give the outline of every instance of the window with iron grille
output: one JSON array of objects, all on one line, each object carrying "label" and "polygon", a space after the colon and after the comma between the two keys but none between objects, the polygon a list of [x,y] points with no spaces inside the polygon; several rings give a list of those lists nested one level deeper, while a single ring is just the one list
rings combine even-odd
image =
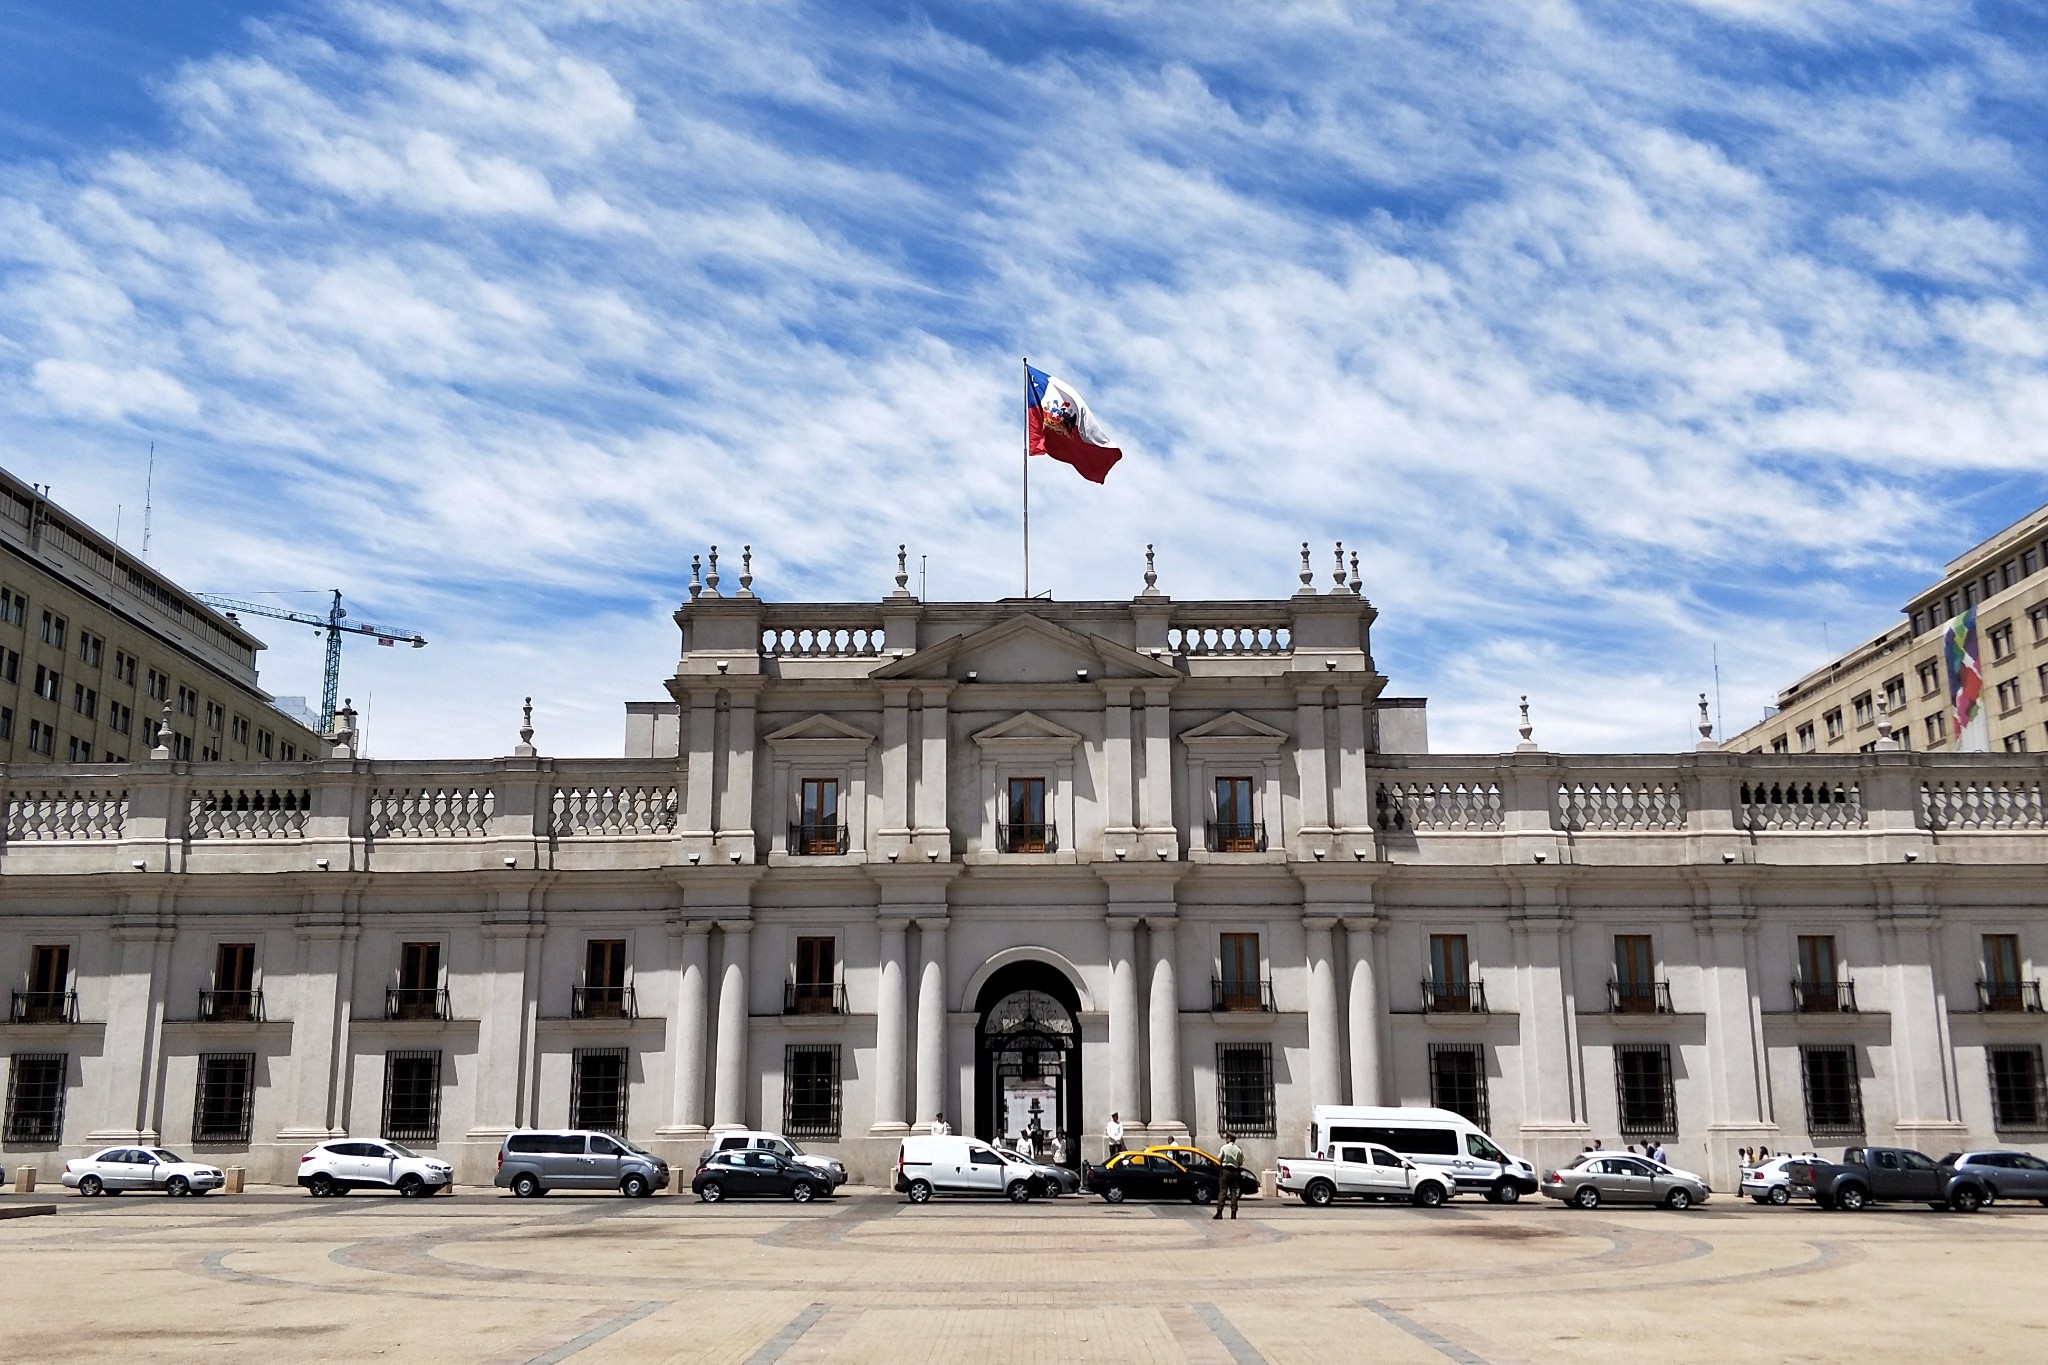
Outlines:
[{"label": "window with iron grille", "polygon": [[61,1139],[68,1070],[68,1054],[14,1054],[9,1074],[4,1139],[8,1146],[56,1145]]},{"label": "window with iron grille", "polygon": [[1450,1110],[1466,1117],[1483,1132],[1488,1129],[1488,1099],[1483,1046],[1478,1044],[1431,1044],[1429,1052],[1431,1103],[1433,1107]]},{"label": "window with iron grille", "polygon": [[1242,1136],[1271,1137],[1277,1135],[1271,1045],[1267,1043],[1221,1043],[1217,1045],[1217,1070],[1219,1130]]},{"label": "window with iron grille", "polygon": [[2002,1131],[2048,1129],[2048,1087],[2044,1087],[2043,1054],[2040,1045],[2000,1045],[1986,1048],[1995,1129]]},{"label": "window with iron grille", "polygon": [[1865,1131],[1854,1047],[1844,1046],[1807,1046],[1801,1048],[1802,1070],[1809,1135],[1816,1137],[1838,1137],[1859,1136]]},{"label": "window with iron grille", "polygon": [[192,1136],[193,1144],[246,1146],[251,1137],[255,1058],[253,1053],[201,1054],[198,1066]]},{"label": "window with iron grille", "polygon": [[1670,1048],[1669,1044],[1618,1044],[1615,1048],[1615,1068],[1620,1132],[1625,1135],[1673,1136],[1678,1132]]},{"label": "window with iron grille", "polygon": [[837,1139],[841,1134],[840,1044],[790,1044],[785,1047],[785,1095],[784,1134],[792,1138]]},{"label": "window with iron grille", "polygon": [[569,1121],[571,1127],[606,1132],[622,1139],[626,1133],[628,1102],[627,1051],[623,1048],[579,1048],[573,1052]]},{"label": "window with iron grille", "polygon": [[431,1144],[438,1142],[439,1108],[442,1054],[440,1050],[387,1051],[382,1136],[390,1140]]}]

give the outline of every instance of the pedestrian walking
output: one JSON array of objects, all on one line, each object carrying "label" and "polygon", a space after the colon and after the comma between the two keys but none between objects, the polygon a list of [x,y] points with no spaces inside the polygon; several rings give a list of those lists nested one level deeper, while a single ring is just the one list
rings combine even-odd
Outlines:
[{"label": "pedestrian walking", "polygon": [[1120,1119],[1120,1113],[1114,1111],[1105,1127],[1106,1153],[1105,1161],[1124,1152],[1124,1131]]},{"label": "pedestrian walking", "polygon": [[1236,1143],[1233,1133],[1225,1132],[1223,1145],[1217,1156],[1221,1167],[1216,1209],[1213,1219],[1220,1220],[1227,1200],[1232,1220],[1237,1219],[1241,1189],[1241,1175],[1245,1160],[1245,1153]]},{"label": "pedestrian walking", "polygon": [[1064,1134],[1057,1134],[1053,1141],[1053,1164],[1065,1166],[1067,1159],[1067,1153],[1066,1140]]},{"label": "pedestrian walking", "polygon": [[1666,1152],[1662,1142],[1657,1142],[1649,1153],[1650,1158],[1660,1164],[1666,1164]]}]

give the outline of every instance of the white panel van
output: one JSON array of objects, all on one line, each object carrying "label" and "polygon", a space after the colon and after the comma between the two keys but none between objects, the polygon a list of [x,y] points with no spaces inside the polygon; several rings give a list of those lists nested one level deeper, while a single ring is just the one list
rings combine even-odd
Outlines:
[{"label": "white panel van", "polygon": [[1397,1107],[1314,1106],[1308,1140],[1311,1154],[1333,1158],[1335,1142],[1375,1142],[1419,1164],[1438,1168],[1451,1177],[1458,1191],[1482,1193],[1489,1201],[1511,1203],[1538,1190],[1539,1183],[1533,1165],[1502,1150],[1466,1116],[1445,1109]]},{"label": "white panel van", "polygon": [[985,1141],[961,1135],[909,1136],[902,1141],[893,1187],[918,1205],[938,1194],[1004,1197],[1021,1204],[1044,1192],[1042,1179],[1026,1167],[1011,1163]]}]

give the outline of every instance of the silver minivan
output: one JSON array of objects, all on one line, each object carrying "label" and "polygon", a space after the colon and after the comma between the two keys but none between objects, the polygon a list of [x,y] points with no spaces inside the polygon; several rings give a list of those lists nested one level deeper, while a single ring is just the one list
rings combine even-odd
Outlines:
[{"label": "silver minivan", "polygon": [[517,1197],[539,1197],[554,1189],[617,1190],[627,1197],[644,1197],[669,1186],[671,1175],[666,1161],[606,1133],[582,1130],[519,1130],[508,1135],[501,1144],[494,1185],[510,1188]]}]

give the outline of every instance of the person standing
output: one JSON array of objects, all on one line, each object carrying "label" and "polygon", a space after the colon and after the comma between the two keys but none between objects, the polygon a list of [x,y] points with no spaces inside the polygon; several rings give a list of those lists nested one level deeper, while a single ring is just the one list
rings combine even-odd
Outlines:
[{"label": "person standing", "polygon": [[942,1113],[936,1114],[930,1126],[929,1133],[934,1136],[940,1136],[949,1135],[951,1130]]},{"label": "person standing", "polygon": [[1106,1150],[1105,1161],[1111,1159],[1124,1152],[1124,1132],[1119,1113],[1113,1112],[1105,1128]]},{"label": "person standing", "polygon": [[1241,1189],[1241,1177],[1246,1155],[1235,1141],[1234,1134],[1226,1132],[1222,1135],[1225,1141],[1217,1156],[1221,1168],[1214,1220],[1221,1220],[1227,1200],[1232,1220],[1237,1219]]},{"label": "person standing", "polygon": [[1666,1164],[1666,1151],[1660,1140],[1651,1149],[1648,1154],[1651,1159],[1661,1164]]}]

